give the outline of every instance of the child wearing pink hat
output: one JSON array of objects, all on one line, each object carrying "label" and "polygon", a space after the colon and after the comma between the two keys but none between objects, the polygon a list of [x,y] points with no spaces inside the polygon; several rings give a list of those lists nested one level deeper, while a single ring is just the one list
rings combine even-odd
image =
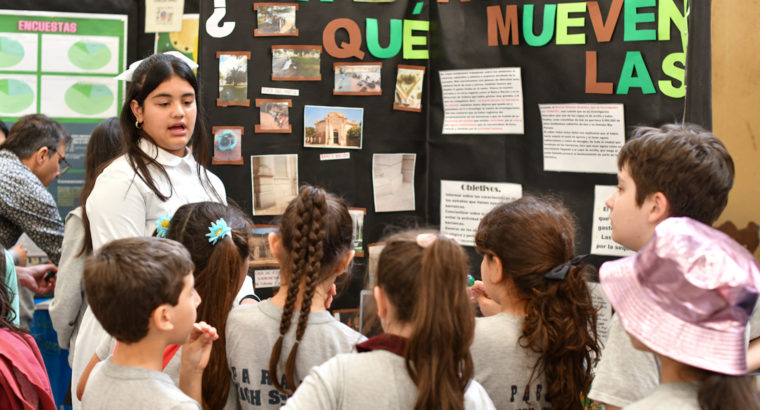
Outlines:
[{"label": "child wearing pink hat", "polygon": [[645,398],[630,405],[625,409],[760,409],[760,403],[747,373],[747,323],[757,300],[760,283],[760,265],[750,253],[728,236],[708,226],[689,218],[668,218],[657,226],[652,237],[636,255],[603,264],[600,270],[601,285],[620,318],[621,323],[637,349],[652,352],[660,358],[661,369],[660,385]]}]

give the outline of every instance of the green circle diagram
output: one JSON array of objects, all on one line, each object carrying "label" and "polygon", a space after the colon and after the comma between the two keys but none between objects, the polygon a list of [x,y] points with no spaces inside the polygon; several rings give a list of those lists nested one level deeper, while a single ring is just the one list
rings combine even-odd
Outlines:
[{"label": "green circle diagram", "polygon": [[11,67],[19,63],[23,58],[25,54],[23,46],[17,41],[11,38],[5,37],[0,37],[0,68],[6,68]]},{"label": "green circle diagram", "polygon": [[90,84],[78,82],[67,89],[64,95],[64,100],[67,106],[72,110],[83,115],[93,115],[101,113],[107,110],[113,103],[114,99],[114,95],[107,86],[99,84]]},{"label": "green circle diagram", "polygon": [[111,50],[104,44],[96,42],[78,41],[69,48],[68,55],[69,60],[78,67],[85,70],[95,70],[104,67],[111,60]]},{"label": "green circle diagram", "polygon": [[0,112],[7,113],[15,113],[23,111],[31,105],[34,101],[34,93],[31,87],[21,80],[7,79],[0,79]]}]

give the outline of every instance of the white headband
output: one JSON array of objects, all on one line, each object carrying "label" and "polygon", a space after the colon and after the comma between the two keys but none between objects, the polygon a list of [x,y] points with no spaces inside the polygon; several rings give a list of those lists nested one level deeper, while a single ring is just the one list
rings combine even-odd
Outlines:
[{"label": "white headband", "polygon": [[[132,79],[134,72],[140,65],[145,59],[136,61],[129,65],[128,69],[114,78],[117,80],[132,81]],[[169,51],[162,54],[167,54],[175,57],[179,59],[189,66],[193,70],[198,69],[198,64],[183,54],[177,51]]]}]

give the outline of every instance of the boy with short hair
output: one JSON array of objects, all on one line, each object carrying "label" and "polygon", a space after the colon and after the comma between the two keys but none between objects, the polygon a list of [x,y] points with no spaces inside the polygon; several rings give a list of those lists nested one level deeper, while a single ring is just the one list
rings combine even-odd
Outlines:
[{"label": "boy with short hair", "polygon": [[[111,358],[98,365],[88,381],[82,404],[85,409],[200,409],[202,372],[207,363],[213,341],[218,337],[214,328],[203,323],[195,324],[196,311],[200,298],[194,288],[193,264],[185,247],[177,242],[161,238],[143,237],[116,240],[107,244],[87,260],[84,271],[84,286],[88,301],[94,314],[105,330],[120,343]],[[170,345],[184,343],[179,388],[175,386],[169,376],[161,372],[164,349]]]},{"label": "boy with short hair", "polygon": [[[618,155],[618,188],[605,203],[609,209],[613,240],[628,248],[638,252],[651,237],[657,225],[669,217],[687,216],[711,226],[725,208],[733,184],[734,166],[732,159],[725,147],[712,133],[695,124],[666,124],[659,128],[637,127]],[[588,397],[606,404],[607,410],[622,407],[644,398],[659,382],[659,364],[654,355],[635,350],[615,314],[610,324],[609,334]]]}]

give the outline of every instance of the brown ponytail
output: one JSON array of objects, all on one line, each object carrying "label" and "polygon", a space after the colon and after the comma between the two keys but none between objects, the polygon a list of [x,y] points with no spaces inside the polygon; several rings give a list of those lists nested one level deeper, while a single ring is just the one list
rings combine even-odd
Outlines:
[{"label": "brown ponytail", "polygon": [[592,378],[591,370],[600,352],[596,330],[597,314],[585,281],[589,268],[584,266],[571,266],[566,277],[562,280],[548,279],[543,274],[575,257],[574,243],[575,227],[569,211],[557,200],[527,196],[513,202],[502,204],[493,209],[481,220],[475,239],[477,251],[488,258],[496,256],[502,261],[503,281],[508,277],[514,282],[518,296],[524,301],[526,314],[520,339],[521,346],[540,355],[533,368],[529,384],[542,375],[548,385],[547,396],[555,409],[582,409],[580,397],[588,391]]},{"label": "brown ponytail", "polygon": [[[388,239],[379,259],[377,269],[377,284],[384,292],[395,309],[398,322],[411,324],[413,331],[407,342],[405,354],[406,369],[419,390],[414,409],[464,409],[464,393],[473,373],[473,364],[469,349],[474,336],[474,312],[466,292],[467,258],[462,248],[451,239],[434,233],[408,232],[394,235]],[[428,245],[418,243],[417,236],[421,235],[435,235],[435,240]]]},{"label": "brown ponytail", "polygon": [[701,410],[739,409],[748,410],[756,410],[760,409],[760,399],[754,389],[752,376],[731,376],[704,370],[706,375],[700,383],[698,391],[698,402]]},{"label": "brown ponytail", "polygon": [[[250,231],[252,224],[242,211],[234,207],[212,202],[201,202],[184,205],[178,209],[172,218],[167,237],[183,244],[191,254],[195,267],[195,287],[203,302],[197,307],[198,319],[214,325],[219,332],[219,339],[213,344],[209,360],[202,377],[202,386],[203,408],[208,409],[216,409],[224,407],[229,392],[230,378],[226,353],[226,341],[225,330],[227,317],[245,277],[241,273],[241,266],[248,261]],[[231,230],[230,235],[220,240],[215,244],[210,243],[205,235],[209,230],[210,224],[220,218],[224,219]]]},{"label": "brown ponytail", "polygon": [[[269,364],[269,369],[273,386],[282,393],[292,394],[297,387],[295,368],[298,347],[307,327],[313,297],[317,286],[333,277],[337,264],[350,249],[352,239],[353,225],[345,203],[333,195],[320,188],[304,185],[301,189],[298,197],[291,201],[280,220],[279,233],[284,252],[281,259],[282,277],[289,285],[279,329],[280,335],[273,348]],[[286,387],[280,384],[277,368],[281,357],[283,340],[291,325],[297,299],[299,292],[303,292],[296,332],[296,340],[287,357],[285,368]]]}]

